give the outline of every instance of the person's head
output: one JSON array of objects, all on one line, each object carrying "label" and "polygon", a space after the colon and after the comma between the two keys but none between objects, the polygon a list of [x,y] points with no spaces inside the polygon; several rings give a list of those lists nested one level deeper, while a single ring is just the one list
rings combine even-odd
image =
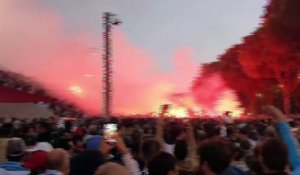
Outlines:
[{"label": "person's head", "polygon": [[85,151],[76,156],[72,158],[71,163],[71,170],[70,174],[75,175],[93,175],[99,166],[103,164],[105,162],[105,158],[104,157],[100,152],[101,151]]},{"label": "person's head", "polygon": [[251,149],[251,145],[249,141],[247,140],[241,140],[239,141],[240,147],[241,148],[244,150],[250,150]]},{"label": "person's head", "polygon": [[235,133],[235,131],[233,127],[232,126],[228,126],[230,127],[227,127],[226,131],[227,135],[229,138],[233,136]]},{"label": "person's head", "polygon": [[25,142],[26,146],[28,146],[28,147],[36,145],[37,141],[36,142],[36,137],[32,135],[27,135],[29,136],[26,136],[23,138]]},{"label": "person's head", "polygon": [[204,129],[205,132],[208,138],[211,138],[219,135],[219,130],[216,123],[212,122],[208,122],[203,125]]},{"label": "person's head", "polygon": [[148,165],[148,167],[149,175],[176,175],[178,174],[177,170],[175,157],[170,154],[165,152],[161,152],[153,157],[150,161]]},{"label": "person's head", "polygon": [[22,139],[16,138],[12,138],[14,139],[10,139],[7,144],[6,155],[7,160],[10,161],[14,161],[19,162],[23,158],[25,151],[26,148],[25,143]]},{"label": "person's head", "polygon": [[233,157],[234,161],[242,161],[245,156],[246,155],[244,150],[243,149],[239,147],[235,147],[234,150],[234,152]]},{"label": "person's head", "polygon": [[257,141],[258,139],[258,133],[255,131],[251,131],[249,134],[249,138],[254,141]]},{"label": "person's head", "polygon": [[185,140],[180,140],[176,141],[174,150],[174,154],[177,160],[182,161],[185,159],[188,153],[188,146]]},{"label": "person's head", "polygon": [[84,143],[82,138],[80,137],[74,137],[73,139],[74,151],[77,153],[82,152],[84,149]]},{"label": "person's head", "polygon": [[33,126],[29,125],[25,125],[23,128],[23,133],[25,136],[26,137],[31,136],[35,136],[36,134]]},{"label": "person's head", "polygon": [[123,166],[119,164],[111,162],[107,162],[109,163],[106,163],[100,166],[96,171],[94,175],[130,175],[130,174],[127,169]]},{"label": "person's head", "polygon": [[279,140],[273,138],[269,138],[262,142],[259,152],[259,159],[264,171],[266,172],[271,171],[284,171],[284,170],[288,163],[288,155],[286,146]]},{"label": "person's head", "polygon": [[61,172],[66,175],[69,174],[70,169],[70,165],[69,156],[68,152],[63,149],[59,148],[58,148],[48,153],[48,155],[46,163],[47,169],[60,171]]},{"label": "person's head", "polygon": [[214,138],[203,141],[198,150],[198,151],[200,158],[200,169],[206,174],[219,174],[226,170],[229,166],[232,158],[232,147],[230,143],[226,140],[222,138]]},{"label": "person's head", "polygon": [[67,151],[71,154],[73,153],[74,146],[72,141],[67,140],[69,139],[59,138],[61,139],[58,139],[54,146],[56,148],[61,148]]},{"label": "person's head", "polygon": [[175,144],[177,137],[183,132],[184,132],[182,128],[179,124],[172,122],[170,122],[170,124],[169,122],[165,128],[164,135],[164,139],[166,143],[171,144]]},{"label": "person's head", "polygon": [[257,157],[252,155],[253,156],[248,156],[245,158],[245,162],[250,171],[255,173],[256,174],[263,174],[263,171],[260,163]]},{"label": "person's head", "polygon": [[270,137],[276,138],[277,134],[276,129],[272,126],[268,126],[265,131],[265,136]]},{"label": "person's head", "polygon": [[36,126],[36,132],[39,133],[37,134],[46,133],[50,131],[50,127],[51,127],[48,122],[42,121],[44,122],[39,122]]},{"label": "person's head", "polygon": [[31,174],[39,174],[45,171],[46,167],[46,163],[48,155],[48,152],[42,151],[37,151],[33,152],[28,152],[23,161],[22,160],[23,165],[25,168],[30,170],[31,172]]},{"label": "person's head", "polygon": [[97,125],[91,124],[88,129],[89,134],[92,135],[97,135],[98,133],[98,129]]},{"label": "person's head", "polygon": [[146,163],[150,161],[151,158],[155,155],[160,152],[161,148],[161,147],[160,143],[156,140],[152,138],[147,138],[149,139],[146,139],[142,142],[140,150],[141,150],[141,157]]}]

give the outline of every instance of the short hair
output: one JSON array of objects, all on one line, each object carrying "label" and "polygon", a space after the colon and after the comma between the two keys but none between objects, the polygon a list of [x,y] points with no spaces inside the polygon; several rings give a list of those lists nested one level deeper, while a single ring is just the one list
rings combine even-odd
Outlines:
[{"label": "short hair", "polygon": [[251,143],[247,140],[241,140],[239,141],[240,147],[241,148],[244,150],[250,150],[251,148]]},{"label": "short hair", "polygon": [[245,158],[246,153],[247,152],[242,149],[243,148],[237,147],[236,147],[235,146],[234,151],[233,157],[235,161],[238,161],[243,160],[244,156]]},{"label": "short hair", "polygon": [[188,146],[185,140],[180,140],[175,143],[174,154],[177,160],[183,161],[187,156],[188,152]]},{"label": "short hair", "polygon": [[26,146],[35,146],[37,144],[36,137],[37,136],[26,136],[22,139],[24,139]]},{"label": "short hair", "polygon": [[288,163],[288,156],[287,149],[283,142],[277,139],[271,138],[269,138],[262,142],[260,149],[260,154],[262,158],[262,163],[268,168],[272,170],[281,171],[283,171]]},{"label": "short hair", "polygon": [[72,145],[68,142],[70,141],[64,138],[60,138],[55,142],[54,147],[57,148],[61,148],[68,151],[72,149]]},{"label": "short hair", "polygon": [[147,162],[151,160],[150,159],[158,153],[159,153],[161,149],[161,145],[160,145],[159,141],[155,140],[157,139],[151,138],[147,138],[149,139],[146,139],[142,142],[141,147],[141,153],[144,160],[145,161]]},{"label": "short hair", "polygon": [[129,171],[123,166],[119,164],[113,162],[109,162],[104,164],[100,166],[98,166],[100,167],[96,170],[95,175],[130,175]]},{"label": "short hair", "polygon": [[98,129],[97,125],[92,124],[92,125],[89,126],[88,131],[90,135],[97,135],[98,133]]},{"label": "short hair", "polygon": [[105,162],[105,160],[103,156],[100,151],[85,151],[76,156],[72,158],[71,163],[71,170],[70,174],[85,175],[93,175],[97,168]]},{"label": "short hair", "polygon": [[40,121],[42,122],[38,122],[38,126],[45,129],[47,133],[48,132],[51,130],[51,126],[50,123],[49,123],[45,121]]},{"label": "short hair", "polygon": [[48,155],[46,163],[47,169],[56,170],[58,170],[63,167],[64,164],[68,161],[69,161],[69,157],[67,151],[63,150],[65,149],[57,148],[48,153]]},{"label": "short hair", "polygon": [[148,167],[149,175],[167,175],[169,171],[175,170],[176,168],[176,162],[175,157],[168,153],[164,152],[160,152],[160,153],[153,157],[150,161],[148,165]]},{"label": "short hair", "polygon": [[221,173],[229,167],[232,157],[232,146],[229,141],[225,140],[224,138],[216,137],[217,138],[212,138],[205,141],[201,144],[198,150],[198,151],[200,158],[200,163],[202,164],[206,161],[208,165],[211,170],[215,173]]},{"label": "short hair", "polygon": [[164,141],[168,144],[175,144],[177,137],[184,131],[182,127],[178,124],[174,122],[171,122],[167,124],[165,128],[164,134],[163,138],[164,136]]}]

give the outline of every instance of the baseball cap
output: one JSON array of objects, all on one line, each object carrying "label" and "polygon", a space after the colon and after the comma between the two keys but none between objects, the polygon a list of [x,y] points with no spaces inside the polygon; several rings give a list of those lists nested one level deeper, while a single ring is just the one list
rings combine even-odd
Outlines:
[{"label": "baseball cap", "polygon": [[26,149],[24,140],[23,140],[20,138],[12,138],[8,140],[7,146],[6,155],[10,157],[16,157],[23,156],[25,152],[25,148]]}]

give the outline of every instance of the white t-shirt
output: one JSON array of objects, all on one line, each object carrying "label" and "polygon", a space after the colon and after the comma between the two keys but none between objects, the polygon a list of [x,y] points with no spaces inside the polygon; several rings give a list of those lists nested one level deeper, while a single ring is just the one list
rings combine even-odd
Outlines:
[{"label": "white t-shirt", "polygon": [[29,152],[42,151],[44,151],[49,152],[53,150],[53,149],[52,145],[47,142],[38,142],[36,145],[31,148],[30,148],[25,151]]},{"label": "white t-shirt", "polygon": [[175,144],[170,144],[164,143],[163,146],[163,151],[164,151],[172,155],[174,155]]}]

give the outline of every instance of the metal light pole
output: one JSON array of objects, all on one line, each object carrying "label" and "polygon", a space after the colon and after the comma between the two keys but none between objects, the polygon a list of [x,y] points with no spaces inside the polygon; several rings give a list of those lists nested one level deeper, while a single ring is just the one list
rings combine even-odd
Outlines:
[{"label": "metal light pole", "polygon": [[111,30],[114,24],[115,25],[120,25],[121,21],[116,18],[116,15],[110,12],[105,12],[103,15],[103,25],[104,29],[103,36],[103,48],[104,50],[103,55],[103,59],[104,65],[103,63],[104,68],[103,73],[103,84],[104,82],[103,89],[103,113],[104,117],[109,118],[111,117],[112,94],[112,47]]}]

